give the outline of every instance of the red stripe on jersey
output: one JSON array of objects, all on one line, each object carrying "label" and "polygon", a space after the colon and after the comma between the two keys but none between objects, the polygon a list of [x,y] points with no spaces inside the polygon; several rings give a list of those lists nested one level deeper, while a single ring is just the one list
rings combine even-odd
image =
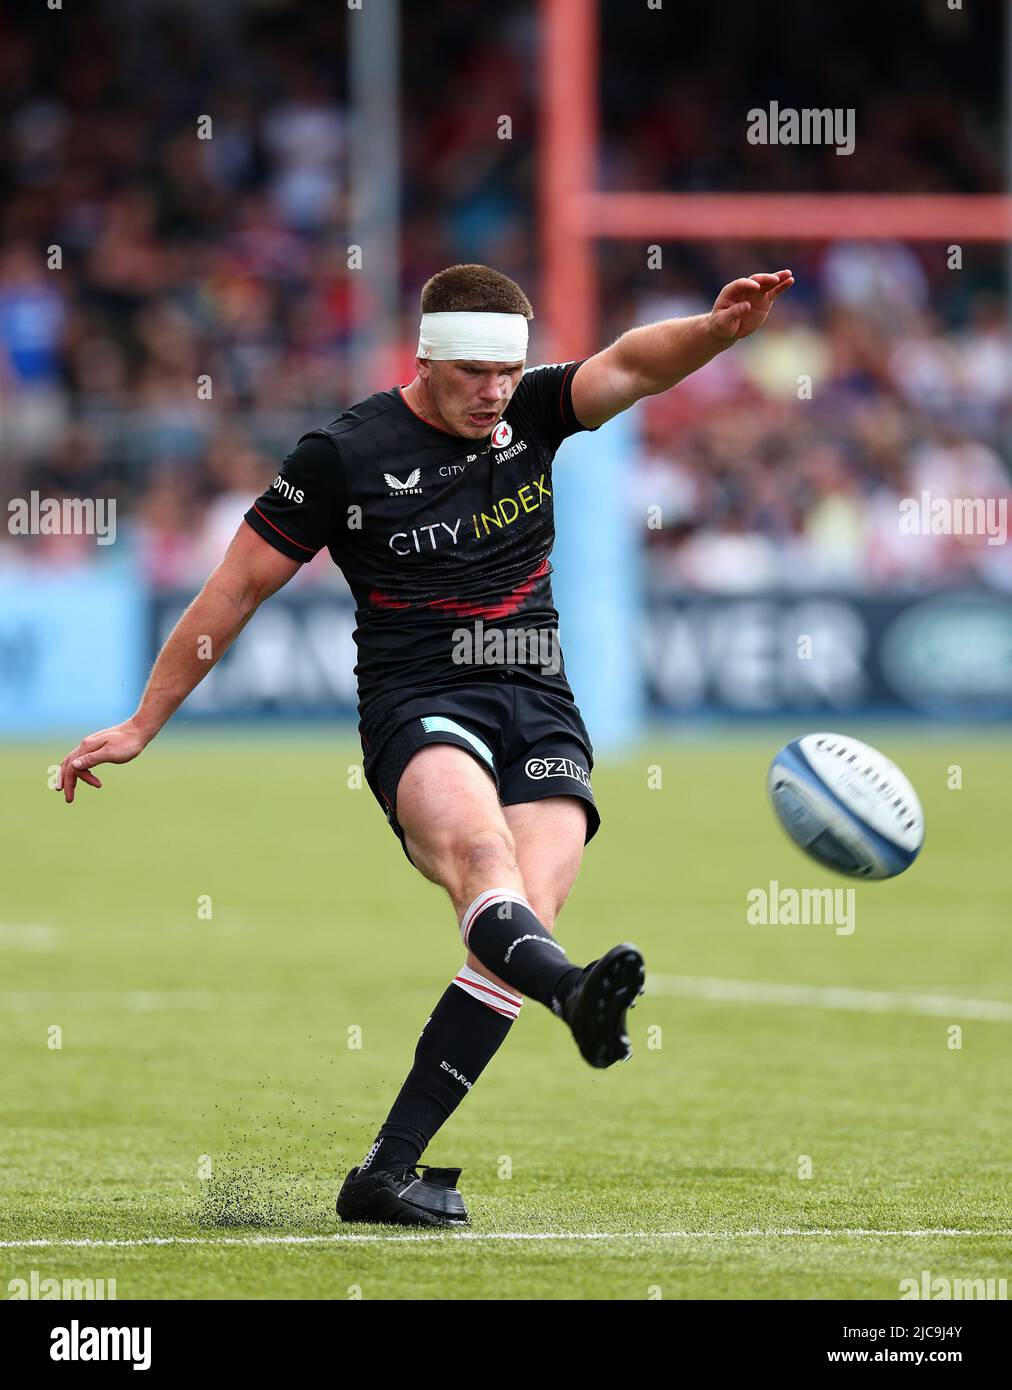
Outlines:
[{"label": "red stripe on jersey", "polygon": [[443,599],[431,601],[429,606],[448,612],[460,617],[481,617],[495,620],[511,616],[519,610],[536,585],[537,580],[548,573],[548,561],[546,557],[531,574],[497,604],[481,604],[469,603],[456,599]]},{"label": "red stripe on jersey", "polygon": [[285,533],[264,515],[254,503],[253,509],[265,522],[286,539],[289,543],[307,551],[311,554],[315,555],[318,551],[310,547],[306,546],[290,537]]},{"label": "red stripe on jersey", "polygon": [[408,601],[399,601],[392,596],[377,590],[371,590],[369,596],[369,606],[387,609],[406,609],[414,606]]},{"label": "red stripe on jersey", "polygon": [[461,617],[479,617],[491,619],[501,619],[512,615],[520,609],[540,578],[549,573],[547,556],[531,574],[499,602],[491,604],[471,603],[458,599],[435,599],[416,606],[407,601],[400,601],[391,595],[375,590],[369,592],[369,606],[387,609],[407,609],[414,606],[434,608]]}]

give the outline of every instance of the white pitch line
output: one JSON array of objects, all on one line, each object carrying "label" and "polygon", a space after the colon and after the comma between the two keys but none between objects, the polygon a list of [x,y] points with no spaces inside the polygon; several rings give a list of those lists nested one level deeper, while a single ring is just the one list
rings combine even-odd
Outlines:
[{"label": "white pitch line", "polygon": [[106,1249],[175,1246],[246,1247],[349,1243],[405,1243],[435,1241],[499,1241],[710,1240],[787,1238],[880,1237],[923,1238],[938,1237],[1012,1237],[1012,1228],[991,1230],[946,1228],[911,1229],[831,1228],[811,1229],[791,1228],[757,1229],[734,1231],[707,1230],[693,1231],[587,1232],[424,1232],[409,1234],[363,1234],[341,1233],[299,1236],[295,1235],[232,1237],[147,1237],[132,1239],[32,1239],[21,1241],[0,1241],[0,1249],[66,1248],[101,1248]]},{"label": "white pitch line", "polygon": [[49,925],[37,924],[0,923],[0,949],[9,949],[33,952],[51,952],[57,949],[59,929]]},{"label": "white pitch line", "polygon": [[62,1008],[72,1012],[107,1012],[116,1008],[133,1013],[172,1012],[198,1012],[269,1009],[277,1003],[278,995],[264,992],[217,992],[185,990],[134,990],[114,992],[73,991],[69,990],[9,991],[0,994],[0,1008],[9,1012],[25,1013],[42,1009]]},{"label": "white pitch line", "polygon": [[647,974],[647,998],[650,994],[701,1000],[708,1002],[787,1007],[804,1007],[877,1013],[906,1013],[949,1018],[966,1018],[996,1022],[1012,1022],[1012,1003],[1002,1000],[975,999],[952,996],[789,984],[704,977]]}]

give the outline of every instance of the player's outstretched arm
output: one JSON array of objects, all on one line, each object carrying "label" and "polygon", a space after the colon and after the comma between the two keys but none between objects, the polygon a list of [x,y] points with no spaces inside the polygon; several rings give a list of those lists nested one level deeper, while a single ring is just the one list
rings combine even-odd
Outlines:
[{"label": "player's outstretched arm", "polygon": [[281,588],[300,567],[300,563],[283,555],[242,522],[224,558],[177,623],[158,656],[137,711],[123,723],[87,736],[63,760],[55,787],[72,803],[78,778],[95,788],[103,785],[90,769],[102,763],[125,763],[138,756],[235,639],[263,600]]},{"label": "player's outstretched arm", "polygon": [[626,331],[613,345],[583,362],[573,377],[572,400],[577,419],[586,427],[595,428],[642,398],[671,388],[735,342],[751,334],[766,321],[774,300],[795,282],[789,269],[774,273],[758,273],[731,282],[722,289],[710,313],[682,319],[670,320]]}]

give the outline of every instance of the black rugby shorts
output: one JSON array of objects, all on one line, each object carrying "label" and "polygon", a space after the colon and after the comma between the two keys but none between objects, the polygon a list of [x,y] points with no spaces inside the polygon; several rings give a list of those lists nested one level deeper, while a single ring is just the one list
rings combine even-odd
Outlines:
[{"label": "black rugby shorts", "polygon": [[382,738],[364,746],[364,772],[370,787],[407,854],[403,831],[396,818],[397,787],[407,763],[420,748],[439,743],[460,747],[484,767],[493,781],[503,807],[561,795],[575,796],[585,803],[587,814],[586,842],[598,831],[600,821],[591,786],[593,750],[587,729],[572,697],[501,674],[498,679],[483,679],[422,692],[407,690],[385,720]]}]

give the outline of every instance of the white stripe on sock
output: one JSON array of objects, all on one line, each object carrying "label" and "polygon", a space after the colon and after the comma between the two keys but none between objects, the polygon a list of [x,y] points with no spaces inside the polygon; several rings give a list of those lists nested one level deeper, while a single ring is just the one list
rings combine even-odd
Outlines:
[{"label": "white stripe on sock", "polygon": [[498,902],[507,902],[516,903],[524,906],[531,910],[530,905],[526,898],[512,890],[502,889],[490,889],[480,894],[465,911],[461,920],[460,930],[463,941],[467,945],[471,928],[475,917],[482,911]]},{"label": "white stripe on sock", "polygon": [[499,986],[494,985],[477,971],[465,964],[461,968],[453,982],[466,992],[493,1010],[513,1019],[517,1019],[524,997],[507,992]]}]

